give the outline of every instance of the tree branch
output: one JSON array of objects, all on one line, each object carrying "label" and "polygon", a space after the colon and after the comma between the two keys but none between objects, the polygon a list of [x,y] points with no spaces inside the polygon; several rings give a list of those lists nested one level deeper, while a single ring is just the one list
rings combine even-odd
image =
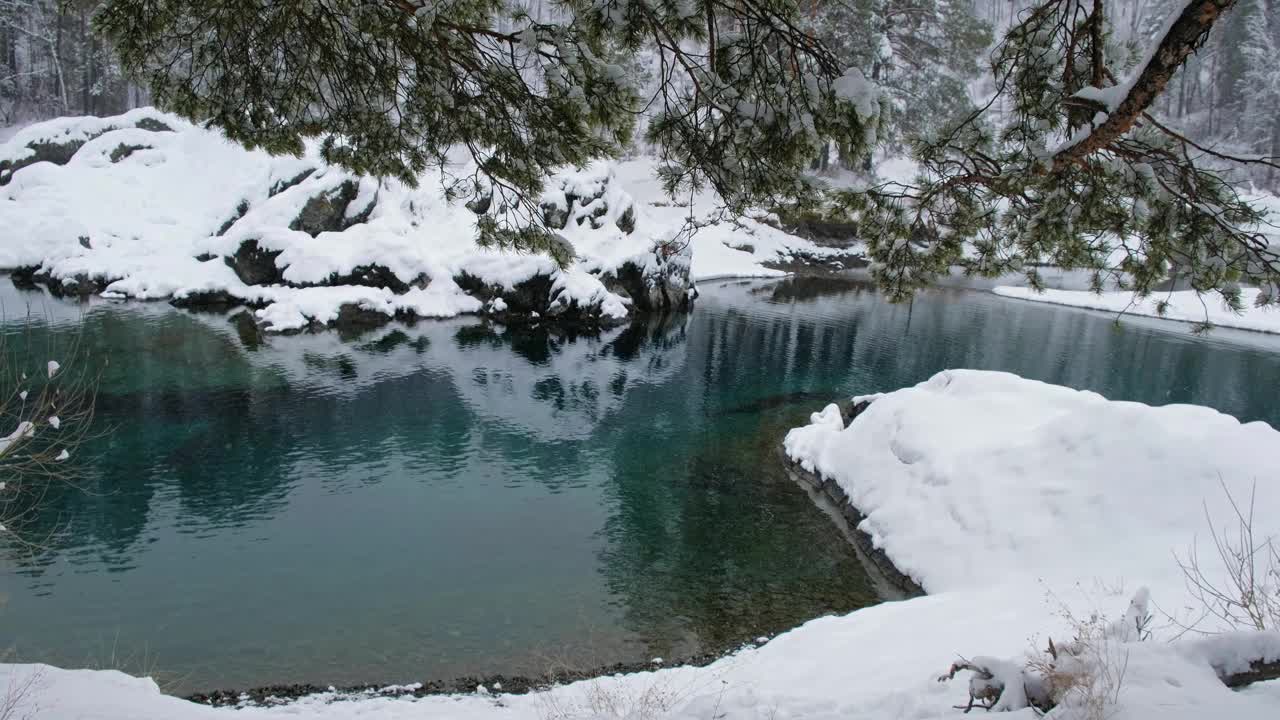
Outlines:
[{"label": "tree branch", "polygon": [[1221,14],[1235,4],[1236,0],[1191,0],[1182,10],[1133,82],[1122,102],[1109,113],[1107,119],[1081,140],[1058,151],[1053,158],[1053,169],[1058,170],[1110,145],[1131,129],[1164,89],[1174,73],[1181,66],[1188,56],[1202,45],[1212,27]]}]

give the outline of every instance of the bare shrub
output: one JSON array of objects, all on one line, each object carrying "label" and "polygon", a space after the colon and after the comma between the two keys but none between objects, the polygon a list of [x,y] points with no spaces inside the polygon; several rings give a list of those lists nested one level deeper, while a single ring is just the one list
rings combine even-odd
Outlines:
[{"label": "bare shrub", "polygon": [[1272,536],[1261,537],[1255,533],[1256,482],[1251,489],[1248,506],[1242,507],[1223,482],[1223,490],[1234,513],[1236,527],[1220,529],[1215,525],[1206,505],[1205,514],[1216,559],[1216,567],[1206,568],[1199,555],[1196,543],[1192,544],[1186,556],[1176,558],[1183,573],[1188,591],[1201,609],[1201,616],[1191,623],[1179,622],[1185,630],[1199,630],[1202,620],[1213,617],[1231,629],[1280,630],[1280,543]]},{"label": "bare shrub", "polygon": [[89,358],[77,337],[61,346],[48,345],[38,352],[34,347],[31,319],[16,344],[12,334],[0,334],[0,533],[9,544],[29,545],[36,541],[26,535],[25,529],[35,517],[47,492],[57,483],[72,483],[77,475],[80,448],[89,437],[94,415],[94,400],[98,377],[90,368]]},{"label": "bare shrub", "polygon": [[0,720],[31,720],[37,717],[38,708],[33,698],[42,685],[44,678],[42,669],[23,674],[17,672],[13,673],[0,698]]},{"label": "bare shrub", "polygon": [[658,720],[673,710],[685,694],[673,689],[668,683],[656,679],[639,687],[632,683],[617,683],[604,679],[586,681],[586,689],[580,701],[569,701],[558,697],[555,691],[540,695],[541,713],[544,720],[569,720],[614,718],[630,720]]}]

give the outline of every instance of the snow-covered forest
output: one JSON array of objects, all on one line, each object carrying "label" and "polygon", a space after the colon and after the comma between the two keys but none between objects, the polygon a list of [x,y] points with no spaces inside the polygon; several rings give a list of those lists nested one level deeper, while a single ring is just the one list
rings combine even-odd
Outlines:
[{"label": "snow-covered forest", "polygon": [[112,49],[92,29],[92,18],[104,3],[99,0],[0,0],[0,125],[11,125],[65,115],[113,115],[145,103],[147,95],[144,89],[124,77]]}]

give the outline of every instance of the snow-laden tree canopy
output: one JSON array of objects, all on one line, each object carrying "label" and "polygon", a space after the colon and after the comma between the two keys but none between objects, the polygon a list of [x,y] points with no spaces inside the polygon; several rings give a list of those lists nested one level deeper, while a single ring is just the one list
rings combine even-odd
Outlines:
[{"label": "snow-laden tree canopy", "polygon": [[892,294],[901,298],[957,265],[974,274],[1024,273],[1033,289],[1042,287],[1037,268],[1047,265],[1091,271],[1096,291],[1116,284],[1142,297],[1150,294],[1173,273],[1199,292],[1220,291],[1230,306],[1240,308],[1242,283],[1260,286],[1257,304],[1274,303],[1280,283],[1280,248],[1271,244],[1274,228],[1263,212],[1242,198],[1228,176],[1214,169],[1218,163],[1279,167],[1280,158],[1231,156],[1195,142],[1154,116],[1154,103],[1186,60],[1205,43],[1214,24],[1234,7],[1236,0],[1173,0],[1165,24],[1147,48],[1131,48],[1114,43],[1105,0],[1042,0],[1021,13],[990,57],[996,90],[987,104],[914,144],[922,172],[912,184],[893,183],[845,197],[862,216],[878,280]]},{"label": "snow-laden tree canopy", "polygon": [[[222,128],[233,140],[279,153],[299,153],[306,138],[320,138],[325,159],[364,173],[416,182],[427,168],[443,168],[451,194],[471,200],[482,242],[566,256],[569,249],[541,224],[532,201],[553,169],[624,152],[642,116],[645,138],[664,159],[661,172],[669,193],[710,185],[731,211],[812,203],[819,187],[804,171],[834,144],[847,166],[879,141],[908,142],[922,172],[914,183],[848,192],[838,205],[860,223],[882,286],[899,299],[955,266],[988,276],[1021,271],[1036,288],[1042,264],[1093,271],[1096,286],[1119,285],[1146,296],[1173,272],[1201,292],[1217,290],[1238,306],[1240,283],[1258,284],[1260,302],[1273,301],[1280,286],[1280,251],[1271,247],[1263,214],[1243,200],[1219,168],[1222,162],[1279,168],[1276,158],[1234,156],[1203,147],[1157,119],[1155,101],[1238,0],[1169,0],[1162,29],[1128,34],[1151,39],[1144,48],[1114,41],[1109,0],[1038,0],[1019,12],[990,56],[991,97],[974,109],[962,88],[985,30],[952,0],[545,0],[536,15],[512,0],[376,0],[359,4],[318,0],[229,0],[203,4],[176,0],[109,0],[95,20],[118,48],[127,69],[146,79],[160,105]],[[1245,53],[1259,62],[1272,31],[1266,28]],[[910,117],[891,124],[892,106]],[[455,164],[459,148],[472,164]]]},{"label": "snow-laden tree canopy", "polygon": [[[844,69],[824,46],[797,27],[797,5],[783,0],[555,0],[551,20],[537,19],[507,0],[383,0],[355,3],[308,0],[230,0],[210,4],[175,0],[112,0],[96,21],[110,35],[127,66],[147,79],[158,103],[193,119],[208,119],[237,141],[279,153],[300,153],[304,137],[322,137],[324,158],[358,172],[398,177],[412,184],[430,166],[448,167],[451,153],[462,147],[475,163],[476,172],[453,180],[456,193],[479,201],[481,239],[494,244],[557,251],[553,238],[537,224],[530,202],[554,168],[621,153],[630,141],[638,116],[648,114],[647,139],[665,151],[668,189],[709,183],[732,208],[793,199],[812,190],[798,173],[829,137],[862,151],[875,140],[880,109],[877,97],[847,97],[836,91]],[[641,49],[656,50],[647,70],[658,79],[655,93],[641,95],[636,58]]]}]

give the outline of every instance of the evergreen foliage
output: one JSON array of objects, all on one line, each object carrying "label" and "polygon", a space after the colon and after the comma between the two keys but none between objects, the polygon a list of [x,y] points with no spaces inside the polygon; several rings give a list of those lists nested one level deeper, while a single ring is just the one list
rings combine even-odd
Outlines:
[{"label": "evergreen foliage", "polygon": [[[1145,296],[1175,275],[1199,291],[1220,290],[1229,304],[1238,304],[1240,283],[1259,284],[1263,303],[1280,295],[1280,257],[1263,232],[1266,219],[1235,190],[1242,176],[1273,185],[1280,180],[1280,29],[1274,0],[837,0],[374,0],[354,4],[320,0],[84,0],[83,5],[119,53],[126,73],[147,83],[159,105],[221,128],[236,142],[278,153],[298,153],[313,138],[327,160],[358,172],[416,182],[430,169],[441,170],[450,196],[471,201],[482,243],[545,252],[565,262],[573,253],[542,221],[538,201],[543,180],[559,167],[622,154],[641,136],[661,154],[661,176],[669,193],[708,186],[737,214],[754,207],[811,209],[824,190],[806,170],[837,148],[845,167],[857,167],[876,143],[910,151],[922,170],[914,183],[838,193],[838,205],[857,217],[882,287],[902,299],[954,267],[986,276],[1018,271],[1038,287],[1043,264],[1090,271],[1095,287],[1121,286]],[[992,53],[985,86],[977,62],[991,42],[990,25],[1008,29]],[[52,0],[0,0],[0,7],[49,6]],[[990,99],[973,108],[971,95]]]},{"label": "evergreen foliage", "polygon": [[882,138],[893,153],[905,150],[910,138],[919,137],[937,129],[943,118],[971,110],[967,84],[982,75],[979,59],[993,41],[991,26],[975,15],[968,4],[959,0],[817,0],[807,15],[807,27],[828,46],[843,64],[861,69],[865,75],[885,89],[893,110]]},{"label": "evergreen foliage", "polygon": [[[893,297],[904,298],[957,265],[968,273],[990,276],[1021,272],[1032,287],[1043,287],[1038,268],[1047,265],[1089,271],[1094,289],[1117,285],[1143,297],[1155,291],[1172,271],[1200,292],[1221,291],[1229,305],[1239,308],[1241,282],[1257,283],[1264,289],[1259,301],[1271,303],[1280,284],[1280,248],[1271,248],[1261,230],[1265,217],[1241,197],[1227,180],[1193,157],[1205,150],[1161,123],[1147,111],[1187,55],[1203,42],[1218,14],[1231,6],[1231,0],[1192,2],[1133,69],[1129,80],[1118,86],[1133,55],[1111,39],[1111,29],[1102,0],[1051,0],[1037,4],[1012,26],[991,59],[997,91],[990,104],[936,136],[920,138],[913,148],[923,171],[912,185],[887,184],[868,192],[846,193],[847,207],[860,213],[878,281]],[[1011,107],[1007,114],[987,112],[999,101]]]},{"label": "evergreen foliage", "polygon": [[[112,0],[96,20],[117,46],[125,65],[146,79],[159,103],[185,116],[213,122],[237,142],[279,153],[300,153],[305,138],[320,138],[325,159],[358,172],[397,177],[411,184],[429,167],[448,168],[451,152],[460,147],[474,160],[475,174],[451,184],[458,196],[490,199],[479,226],[481,243],[535,250],[558,249],[554,236],[540,225],[536,202],[543,181],[555,168],[619,154],[629,142],[638,115],[651,111],[646,137],[665,152],[664,180],[671,191],[710,183],[732,210],[799,198],[814,192],[799,172],[828,137],[860,151],[875,140],[879,112],[835,92],[843,68],[822,45],[798,28],[795,3],[784,0],[558,0],[559,21],[541,22],[503,0],[387,0],[359,3],[332,3],[309,0],[226,0],[201,4],[177,0]],[[660,86],[654,95],[643,98],[622,63],[644,47],[658,48]]]}]

